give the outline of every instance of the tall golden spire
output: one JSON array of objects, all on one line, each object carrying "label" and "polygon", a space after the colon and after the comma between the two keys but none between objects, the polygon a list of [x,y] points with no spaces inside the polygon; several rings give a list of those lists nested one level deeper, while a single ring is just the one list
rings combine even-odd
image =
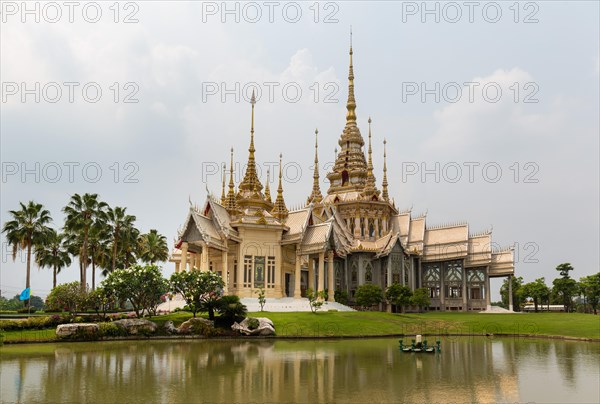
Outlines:
[{"label": "tall golden spire", "polygon": [[225,205],[226,198],[225,189],[225,185],[226,169],[226,165],[227,164],[223,163],[222,168],[222,188],[221,201],[221,205]]},{"label": "tall golden spire", "polygon": [[272,204],[272,200],[271,197],[269,184],[270,180],[270,171],[271,170],[267,169],[267,178],[265,186],[265,197],[266,201],[270,204]]},{"label": "tall golden spire", "polygon": [[372,196],[374,194],[378,193],[376,189],[375,182],[375,178],[373,173],[372,152],[372,147],[371,142],[372,138],[371,129],[371,124],[372,120],[369,116],[368,122],[369,126],[369,131],[368,136],[369,140],[368,153],[367,176],[364,194],[368,197]]},{"label": "tall golden spire", "polygon": [[318,152],[318,128],[315,131],[315,153],[314,166],[313,183],[313,187],[311,195],[307,198],[307,204],[314,203],[320,203],[323,199],[319,184],[319,175]]},{"label": "tall golden spire", "polygon": [[249,150],[248,148],[249,154],[248,161],[246,171],[244,178],[239,187],[241,191],[248,191],[260,193],[262,190],[262,185],[259,180],[257,174],[256,169],[254,139],[254,109],[256,101],[254,91],[253,91],[251,99],[252,110],[251,117],[251,136]]},{"label": "tall golden spire", "polygon": [[389,201],[388,186],[387,175],[387,171],[386,156],[387,158],[386,150],[386,146],[387,142],[385,138],[383,142],[384,146],[384,154],[383,173],[382,192],[382,196],[385,201]]},{"label": "tall golden spire", "polygon": [[274,216],[281,220],[288,216],[288,210],[286,207],[285,202],[283,197],[282,178],[282,154],[280,154],[279,175],[279,183],[278,187],[277,196],[274,206],[271,212]]},{"label": "tall golden spire", "polygon": [[347,123],[356,123],[356,102],[354,94],[354,82],[353,63],[352,54],[353,56],[352,41],[352,29],[350,32],[350,48],[349,52],[350,60],[348,81],[349,79],[349,86],[347,106],[347,113],[346,117]]},{"label": "tall golden spire", "polygon": [[237,202],[235,192],[234,178],[233,157],[233,153],[235,149],[231,148],[230,163],[230,169],[229,188],[224,207],[225,206],[227,210],[232,211],[237,209]]}]

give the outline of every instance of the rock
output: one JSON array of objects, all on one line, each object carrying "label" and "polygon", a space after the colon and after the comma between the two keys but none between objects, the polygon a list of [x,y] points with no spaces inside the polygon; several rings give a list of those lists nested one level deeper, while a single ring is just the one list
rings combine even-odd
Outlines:
[{"label": "rock", "polygon": [[238,323],[237,322],[232,325],[232,329],[244,335],[253,336],[268,336],[275,335],[275,330],[273,322],[269,319],[260,317],[255,319],[260,323],[256,329],[249,329],[249,318],[244,319],[242,322]]},{"label": "rock", "polygon": [[183,334],[195,333],[199,334],[203,334],[202,332],[198,332],[204,328],[214,328],[214,322],[203,318],[191,318],[180,325],[179,330],[178,328],[178,333]]},{"label": "rock", "polygon": [[99,325],[92,323],[78,323],[74,324],[62,324],[57,326],[56,331],[56,335],[60,338],[68,338],[74,336],[93,336],[99,334]]},{"label": "rock", "polygon": [[115,321],[112,323],[118,326],[118,327],[123,328],[131,335],[136,335],[141,333],[146,332],[154,333],[157,329],[157,325],[149,320],[143,319],[124,319]]},{"label": "rock", "polygon": [[177,334],[179,331],[174,325],[173,321],[169,320],[164,323],[164,327],[166,331],[170,334]]}]

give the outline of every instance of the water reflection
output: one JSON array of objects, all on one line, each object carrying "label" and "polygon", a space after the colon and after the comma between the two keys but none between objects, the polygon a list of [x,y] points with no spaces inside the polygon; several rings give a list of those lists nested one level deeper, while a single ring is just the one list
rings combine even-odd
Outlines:
[{"label": "water reflection", "polygon": [[539,340],[465,338],[442,339],[442,352],[438,354],[407,354],[399,352],[397,339],[278,341],[176,341],[81,343],[32,346],[6,346],[1,349],[0,364],[1,401],[6,402],[225,402],[518,402],[528,401],[553,402],[600,402],[599,369],[600,344]]}]

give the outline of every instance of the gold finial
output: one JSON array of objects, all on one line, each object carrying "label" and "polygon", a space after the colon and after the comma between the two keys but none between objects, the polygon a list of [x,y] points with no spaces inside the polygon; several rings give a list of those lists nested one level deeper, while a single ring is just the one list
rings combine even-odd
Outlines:
[{"label": "gold finial", "polygon": [[235,188],[234,181],[233,155],[234,150],[232,146],[230,157],[230,171],[229,188],[227,196],[226,201],[225,207],[230,211],[234,210],[237,208]]},{"label": "gold finial", "polygon": [[369,130],[368,136],[369,140],[368,153],[367,178],[365,188],[365,196],[369,197],[377,192],[375,184],[375,178],[373,173],[372,152],[372,144],[371,123],[372,121],[370,116],[368,120]]},{"label": "gold finial", "polygon": [[384,146],[384,154],[383,173],[382,192],[382,196],[385,201],[389,201],[388,185],[387,176],[387,168],[386,157],[387,159],[386,146],[387,142],[385,138],[383,142]]},{"label": "gold finial", "polygon": [[227,164],[223,163],[222,168],[222,186],[221,203],[224,207],[226,198],[225,191],[225,185],[226,169],[226,165]]},{"label": "gold finial", "polygon": [[265,197],[266,201],[270,204],[272,203],[270,192],[270,185],[269,187],[270,179],[270,169],[267,169],[267,179],[265,187]]},{"label": "gold finial", "polygon": [[271,213],[276,217],[282,220],[288,216],[288,210],[286,207],[285,202],[283,197],[282,178],[282,155],[280,152],[279,175],[279,181],[276,202],[275,200],[274,206]]},{"label": "gold finial", "polygon": [[322,199],[322,195],[320,190],[319,181],[319,172],[318,167],[319,169],[318,156],[318,128],[315,131],[315,153],[314,166],[313,183],[313,187],[311,195],[307,198],[307,205],[311,203],[319,203]]},{"label": "gold finial", "polygon": [[356,102],[354,94],[354,82],[353,63],[352,54],[353,56],[352,39],[352,30],[350,33],[350,48],[349,53],[350,57],[349,72],[348,81],[349,79],[349,88],[347,106],[347,123],[356,123]]},{"label": "gold finial", "polygon": [[262,185],[259,180],[257,175],[256,168],[255,158],[254,135],[254,107],[256,102],[255,95],[254,91],[253,91],[251,99],[252,110],[251,115],[251,134],[250,145],[248,150],[249,154],[246,172],[242,181],[239,186],[240,191],[249,191],[259,193],[262,191]]}]

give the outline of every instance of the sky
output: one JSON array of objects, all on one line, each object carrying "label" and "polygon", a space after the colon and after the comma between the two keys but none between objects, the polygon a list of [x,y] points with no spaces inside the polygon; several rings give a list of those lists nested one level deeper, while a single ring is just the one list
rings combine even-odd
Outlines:
[{"label": "sky", "polygon": [[[323,192],[329,187],[325,176],[345,122],[350,33],[352,37],[358,124],[366,141],[371,116],[375,175],[381,187],[383,140],[387,140],[389,190],[398,208],[426,214],[428,226],[467,221],[471,234],[492,228],[494,246],[515,248],[515,274],[528,282],[544,276],[550,285],[559,263],[571,262],[575,279],[599,272],[599,87],[600,61],[599,2],[476,2],[193,2],[189,1],[77,2],[0,2],[0,78],[2,94],[0,117],[1,175],[0,220],[3,225],[20,202],[37,201],[50,210],[55,228],[63,227],[62,209],[74,193],[95,193],[112,206],[126,206],[142,233],[155,228],[172,243],[188,212],[190,202],[202,206],[208,192],[221,196],[221,165],[229,160],[232,146],[238,180],[248,154],[251,92],[256,91],[255,124],[256,157],[264,184],[267,168],[274,172],[282,153],[284,196],[289,208],[301,206],[311,192],[315,128],[319,129],[319,158]],[[18,255],[14,263],[3,235],[0,275],[0,292],[8,298],[23,290],[25,282],[25,254]],[[51,270],[32,267],[32,294],[46,296],[52,285]],[[79,279],[76,265],[59,273],[59,284]],[[501,279],[492,281],[493,299],[498,300]],[[173,264],[164,264],[166,277],[174,271]],[[271,189],[275,197],[276,179],[271,174]]]}]

